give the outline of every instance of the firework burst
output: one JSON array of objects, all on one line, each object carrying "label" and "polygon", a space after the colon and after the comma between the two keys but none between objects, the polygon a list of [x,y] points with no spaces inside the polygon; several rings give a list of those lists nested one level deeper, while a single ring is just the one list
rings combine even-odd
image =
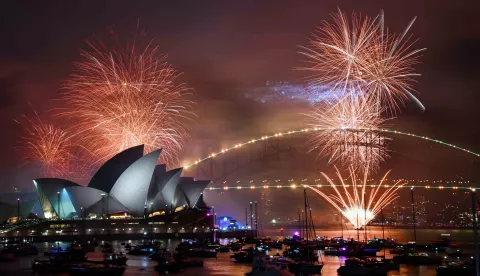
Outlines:
[{"label": "firework burst", "polygon": [[338,163],[345,167],[352,167],[357,171],[377,170],[382,162],[384,162],[389,156],[386,145],[388,138],[374,130],[384,125],[384,120],[375,112],[375,106],[371,103],[366,102],[361,98],[354,98],[353,101],[346,101],[342,104],[334,105],[327,109],[323,108],[319,108],[308,115],[308,122],[312,128],[321,129],[321,131],[314,132],[307,143],[311,151],[320,149],[319,155],[329,157],[329,163]]},{"label": "firework burst", "polygon": [[344,166],[352,166],[357,170],[377,170],[382,162],[389,158],[385,145],[386,138],[373,130],[382,127],[385,115],[396,113],[405,101],[412,99],[424,110],[423,106],[411,93],[416,74],[413,67],[418,61],[418,53],[424,49],[413,49],[413,43],[406,36],[415,19],[410,22],[404,32],[399,35],[389,33],[384,24],[383,12],[375,18],[361,17],[353,14],[350,20],[344,12],[333,13],[333,23],[324,22],[302,53],[307,57],[309,66],[301,69],[311,71],[310,82],[314,85],[329,87],[336,96],[334,101],[327,102],[323,108],[318,108],[308,115],[308,123],[315,128],[327,130],[314,135],[308,142],[311,150],[321,148],[320,154],[329,155],[329,162],[339,161]]},{"label": "firework burst", "polygon": [[98,162],[104,161],[120,151],[143,143],[147,152],[163,147],[162,161],[170,165],[176,162],[184,141],[187,136],[187,125],[193,114],[190,109],[192,102],[186,99],[189,90],[183,83],[177,83],[178,73],[165,61],[166,56],[158,54],[158,48],[149,43],[146,47],[141,48],[134,44],[126,47],[115,47],[109,48],[101,43],[89,43],[89,50],[82,52],[83,61],[76,64],[76,71],[66,86],[67,91],[64,96],[69,106],[69,110],[62,110],[61,115],[75,120],[75,131],[79,136],[82,144]]},{"label": "firework burst", "polygon": [[373,20],[368,17],[363,18],[353,13],[350,20],[345,13],[340,11],[332,15],[333,23],[325,22],[313,36],[308,47],[304,47],[301,54],[307,57],[309,66],[300,69],[313,72],[309,79],[312,84],[326,86],[337,92],[341,101],[343,97],[354,97],[359,94],[368,95],[376,103],[377,107],[386,106],[386,110],[394,113],[399,110],[399,103],[402,104],[409,99],[413,99],[423,109],[423,105],[412,95],[414,77],[419,76],[414,69],[414,65],[418,63],[419,53],[426,49],[413,49],[414,42],[410,41],[407,34],[414,22],[415,18],[410,22],[404,32],[399,35],[389,33],[384,24],[383,12]]},{"label": "firework burst", "polygon": [[[383,184],[388,174],[384,175],[380,182],[376,185],[368,185],[367,180],[368,174],[364,173],[362,179],[357,179],[355,169],[351,168],[349,169],[351,184],[347,184],[337,168],[336,173],[341,184],[340,188],[335,185],[332,179],[322,172],[322,174],[335,192],[334,194],[327,194],[311,186],[305,186],[314,191],[328,202],[335,208],[357,229],[367,224],[384,208],[394,201],[398,197],[396,193],[399,188],[403,187],[404,184],[399,181],[391,185]],[[385,188],[385,191],[380,191],[381,188]]]},{"label": "firework burst", "polygon": [[24,127],[24,133],[21,139],[19,148],[25,163],[39,163],[42,169],[43,177],[60,177],[68,175],[72,154],[74,147],[72,143],[72,137],[69,132],[52,124],[44,123],[39,117],[36,111],[32,118],[23,115],[23,122],[16,121]]}]

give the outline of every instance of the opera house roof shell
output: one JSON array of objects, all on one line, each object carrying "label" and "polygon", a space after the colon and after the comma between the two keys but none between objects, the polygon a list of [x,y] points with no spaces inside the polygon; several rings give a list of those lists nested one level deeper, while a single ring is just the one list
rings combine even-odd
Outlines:
[{"label": "opera house roof shell", "polygon": [[[96,172],[87,186],[83,186],[67,180],[54,178],[41,178],[33,181],[43,213],[46,218],[58,217],[62,218],[75,217],[84,217],[90,214],[110,214],[120,212],[124,212],[136,217],[140,217],[157,211],[174,212],[179,207],[195,207],[203,191],[210,181],[197,181],[189,177],[181,177],[182,168],[166,171],[166,165],[157,165],[162,149],[143,155],[144,147],[141,145],[124,150],[110,159]],[[200,205],[204,205],[202,197]]]}]

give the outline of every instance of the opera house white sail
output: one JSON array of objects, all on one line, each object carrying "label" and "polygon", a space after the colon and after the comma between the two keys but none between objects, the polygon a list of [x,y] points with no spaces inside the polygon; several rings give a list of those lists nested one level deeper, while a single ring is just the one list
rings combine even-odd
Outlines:
[{"label": "opera house white sail", "polygon": [[82,217],[92,214],[101,215],[124,212],[136,217],[141,217],[156,212],[172,213],[179,209],[193,208],[210,181],[197,181],[189,177],[181,177],[182,168],[166,171],[166,165],[157,165],[162,149],[143,155],[144,146],[140,145],[126,150],[119,153],[106,162],[93,176],[88,186],[82,186],[67,180],[52,178],[41,178],[33,181],[45,218],[58,217],[62,218],[75,217]]}]

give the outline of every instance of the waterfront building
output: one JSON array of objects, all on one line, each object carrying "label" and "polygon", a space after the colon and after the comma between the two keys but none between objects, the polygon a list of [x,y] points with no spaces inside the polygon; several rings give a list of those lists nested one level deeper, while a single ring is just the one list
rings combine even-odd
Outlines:
[{"label": "waterfront building", "polygon": [[[211,181],[207,180],[198,181],[191,177],[181,177],[182,167],[167,171],[165,164],[157,164],[162,149],[143,155],[144,146],[140,145],[123,151],[108,160],[94,175],[87,186],[83,186],[65,179],[51,178],[43,178],[32,180],[36,192],[24,196],[16,202],[10,202],[0,203],[0,221],[5,222],[12,218],[20,218],[25,219],[33,212],[44,221],[52,220],[74,221],[80,219],[110,219],[109,228],[116,223],[112,220],[152,219],[147,224],[162,224],[166,219],[153,219],[157,217],[169,217],[173,225],[183,220],[187,221],[205,217],[209,210],[203,199],[202,192]],[[69,227],[73,229],[79,228],[79,224],[63,222],[54,224],[48,223],[40,231]],[[103,229],[108,228],[100,223],[88,222],[92,228]],[[214,226],[205,223],[201,224],[205,229]],[[186,214],[189,219],[178,217]]]}]

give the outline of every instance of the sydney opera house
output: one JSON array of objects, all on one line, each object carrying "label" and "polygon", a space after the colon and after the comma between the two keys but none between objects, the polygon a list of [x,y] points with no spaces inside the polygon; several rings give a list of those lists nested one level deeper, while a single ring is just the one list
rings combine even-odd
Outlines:
[{"label": "sydney opera house", "polygon": [[[166,165],[157,163],[162,150],[160,149],[144,155],[144,146],[140,145],[123,151],[108,160],[94,175],[86,187],[67,180],[54,178],[40,178],[33,181],[36,192],[36,199],[30,195],[28,201],[22,200],[22,204],[11,204],[0,213],[0,221],[5,221],[15,215],[24,218],[29,214],[34,213],[48,221],[89,220],[110,219],[110,221],[117,219],[163,221],[168,217],[171,222],[187,213],[191,218],[193,212],[197,217],[201,218],[209,215],[208,207],[203,200],[202,192],[211,181],[207,180],[197,181],[190,177],[181,177],[182,168],[166,171]],[[45,228],[53,228],[50,224]]]}]

